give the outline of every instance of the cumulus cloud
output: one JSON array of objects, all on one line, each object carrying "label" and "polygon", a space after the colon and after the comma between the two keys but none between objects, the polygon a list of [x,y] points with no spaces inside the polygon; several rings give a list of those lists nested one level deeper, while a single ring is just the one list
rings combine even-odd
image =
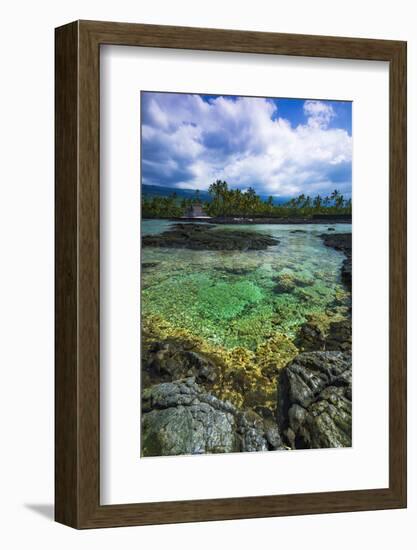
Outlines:
[{"label": "cumulus cloud", "polygon": [[312,100],[308,100],[304,102],[303,108],[304,112],[308,118],[307,123],[310,127],[317,127],[323,129],[327,128],[331,120],[335,115],[334,110],[332,106],[321,101]]},{"label": "cumulus cloud", "polygon": [[264,98],[230,97],[217,96],[206,100],[199,95],[144,92],[142,98],[142,183],[194,189],[207,189],[215,179],[225,179],[231,186],[244,189],[252,185],[259,193],[288,196],[300,193],[325,193],[336,188],[350,194],[352,145],[351,138],[345,129],[329,126],[336,116],[332,106],[327,102],[308,100],[303,103],[304,121],[295,126],[288,120],[280,116],[279,104]]}]

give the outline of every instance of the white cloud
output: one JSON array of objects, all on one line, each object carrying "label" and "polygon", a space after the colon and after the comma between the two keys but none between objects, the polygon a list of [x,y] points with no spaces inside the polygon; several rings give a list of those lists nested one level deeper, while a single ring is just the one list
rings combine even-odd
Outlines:
[{"label": "white cloud", "polygon": [[325,103],[321,101],[313,100],[306,100],[303,107],[305,115],[309,117],[307,122],[308,126],[317,128],[326,129],[328,126],[331,120],[335,115],[334,111],[331,105]]},{"label": "white cloud", "polygon": [[144,183],[191,188],[207,189],[214,179],[225,179],[233,187],[245,188],[252,185],[261,193],[280,195],[325,192],[335,187],[350,192],[350,170],[352,150],[352,139],[345,130],[328,127],[335,115],[333,107],[321,101],[305,101],[303,107],[306,123],[295,127],[280,117],[273,102],[262,98],[238,98],[218,97],[208,103],[197,95],[160,93],[144,96],[142,133],[143,157],[144,162],[142,169]]}]

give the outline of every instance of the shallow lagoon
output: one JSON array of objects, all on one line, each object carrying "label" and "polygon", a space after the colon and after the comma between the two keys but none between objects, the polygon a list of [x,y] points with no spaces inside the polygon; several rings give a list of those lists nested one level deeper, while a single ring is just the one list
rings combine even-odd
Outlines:
[{"label": "shallow lagoon", "polygon": [[[262,232],[277,238],[280,243],[265,250],[244,252],[224,251],[198,251],[183,249],[142,248],[142,295],[141,304],[143,316],[157,316],[214,344],[227,348],[243,347],[252,350],[279,332],[293,339],[300,325],[311,318],[324,327],[331,321],[347,317],[350,304],[350,295],[341,283],[340,270],[344,257],[342,253],[325,246],[319,236],[330,228],[339,233],[351,232],[351,224],[319,225],[218,225],[222,230],[226,228]],[[173,222],[162,220],[143,220],[142,225],[142,234],[156,234],[167,230]]]}]

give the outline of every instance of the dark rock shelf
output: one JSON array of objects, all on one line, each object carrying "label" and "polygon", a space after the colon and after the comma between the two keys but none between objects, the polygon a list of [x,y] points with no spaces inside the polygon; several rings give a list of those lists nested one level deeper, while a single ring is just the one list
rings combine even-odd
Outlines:
[{"label": "dark rock shelf", "polygon": [[206,224],[185,224],[177,223],[169,230],[157,235],[147,235],[142,238],[142,246],[147,247],[176,248],[184,248],[196,250],[237,250],[241,251],[254,250],[263,250],[271,246],[277,245],[279,241],[271,236],[255,232],[236,230],[232,230],[216,229],[214,226]]}]

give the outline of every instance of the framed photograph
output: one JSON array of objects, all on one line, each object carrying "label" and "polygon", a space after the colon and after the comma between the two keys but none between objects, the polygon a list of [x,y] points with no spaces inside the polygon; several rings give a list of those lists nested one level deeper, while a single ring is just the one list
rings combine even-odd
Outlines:
[{"label": "framed photograph", "polygon": [[398,508],[406,507],[406,42],[85,21],[76,21],[56,30],[56,520],[77,529]]}]

